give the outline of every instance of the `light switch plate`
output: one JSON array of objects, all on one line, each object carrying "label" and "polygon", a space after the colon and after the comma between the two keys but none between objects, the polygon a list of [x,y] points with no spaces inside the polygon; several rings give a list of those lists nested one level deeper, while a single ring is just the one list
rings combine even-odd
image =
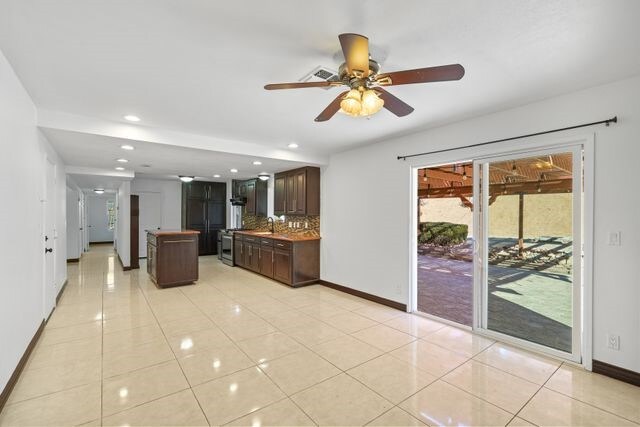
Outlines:
[{"label": "light switch plate", "polygon": [[620,246],[621,244],[621,233],[622,232],[619,231],[615,232],[609,232],[608,237],[608,245],[611,246]]}]

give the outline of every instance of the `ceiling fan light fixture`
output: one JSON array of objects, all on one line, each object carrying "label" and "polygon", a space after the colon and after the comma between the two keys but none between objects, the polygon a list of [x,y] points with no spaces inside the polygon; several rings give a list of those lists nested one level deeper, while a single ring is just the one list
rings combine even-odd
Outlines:
[{"label": "ceiling fan light fixture", "polygon": [[265,181],[269,180],[270,176],[268,173],[264,172],[258,174],[258,178],[263,181]]},{"label": "ceiling fan light fixture", "polygon": [[179,176],[179,179],[183,182],[188,183],[193,181],[194,180],[194,176]]},{"label": "ceiling fan light fixture", "polygon": [[351,89],[347,94],[340,103],[340,108],[342,112],[348,115],[353,116],[359,116],[362,109],[361,96],[360,90],[355,89]]},{"label": "ceiling fan light fixture", "polygon": [[362,95],[362,101],[361,103],[362,107],[361,111],[361,115],[367,116],[372,115],[378,112],[383,108],[384,104],[384,100],[379,97],[377,93],[373,90],[366,90]]}]

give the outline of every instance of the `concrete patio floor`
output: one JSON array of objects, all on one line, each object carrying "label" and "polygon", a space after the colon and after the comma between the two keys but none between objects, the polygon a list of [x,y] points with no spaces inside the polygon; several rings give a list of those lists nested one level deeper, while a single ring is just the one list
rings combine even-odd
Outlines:
[{"label": "concrete patio floor", "polygon": [[[524,339],[567,352],[571,352],[571,315],[572,311],[571,292],[571,274],[564,274],[556,268],[541,271],[524,267],[510,267],[502,265],[489,265],[488,325],[489,329]],[[472,326],[473,284],[473,266],[472,262],[425,254],[418,254],[418,310],[423,312],[468,326]]]}]

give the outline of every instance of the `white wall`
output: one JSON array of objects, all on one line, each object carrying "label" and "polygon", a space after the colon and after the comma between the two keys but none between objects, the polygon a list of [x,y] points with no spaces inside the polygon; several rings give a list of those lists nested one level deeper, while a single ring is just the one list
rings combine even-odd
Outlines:
[{"label": "white wall", "polygon": [[44,317],[43,302],[43,212],[42,208],[44,176],[44,161],[46,154],[56,164],[56,207],[55,232],[56,285],[59,290],[66,279],[66,194],[63,164],[44,136],[36,127],[36,108],[4,56],[0,51],[0,141],[2,141],[3,155],[0,161],[2,176],[0,180],[0,224],[4,244],[0,246],[0,269],[2,276],[0,283],[0,391],[4,388],[9,378]]},{"label": "white wall", "polygon": [[114,245],[124,267],[130,267],[130,201],[131,181],[125,181],[120,186],[117,193],[116,202],[116,208],[117,214],[115,240]]},{"label": "white wall", "polygon": [[[595,134],[594,290],[594,318],[593,355],[595,359],[640,372],[640,243],[640,192],[634,186],[640,150],[640,76],[601,86],[494,114],[484,116],[334,155],[322,174],[322,279],[404,303],[408,301],[410,254],[410,215],[413,208],[410,202],[410,165],[424,165],[433,160],[430,156],[400,162],[395,156],[453,147],[604,119],[617,115],[620,122],[609,127],[601,126],[536,138],[541,141],[569,135]],[[606,345],[606,333],[620,334],[620,351],[609,350]],[[607,233],[611,231],[622,231],[622,246],[607,246]],[[463,157],[472,158],[484,150],[468,149]],[[508,142],[503,147],[511,147],[519,143]]]},{"label": "white wall", "polygon": [[79,194],[78,190],[66,187],[67,198],[66,202],[67,228],[67,259],[79,259],[82,253],[82,248],[81,244],[80,231],[79,199]]},{"label": "white wall", "polygon": [[165,180],[137,178],[131,181],[131,194],[140,194],[146,192],[160,193],[162,197],[162,221],[161,228],[166,229],[179,230],[181,227],[181,182],[177,180]]}]

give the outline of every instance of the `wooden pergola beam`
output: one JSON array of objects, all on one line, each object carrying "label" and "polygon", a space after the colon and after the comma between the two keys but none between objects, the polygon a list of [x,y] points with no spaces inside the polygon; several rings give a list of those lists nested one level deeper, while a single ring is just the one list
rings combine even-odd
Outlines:
[{"label": "wooden pergola beam", "polygon": [[457,173],[432,169],[427,169],[427,178],[439,179],[441,180],[455,182],[464,182],[465,180],[462,173]]},{"label": "wooden pergola beam", "polygon": [[[490,184],[489,189],[490,197],[502,195],[537,194],[547,194],[570,193],[573,187],[573,179],[560,179],[558,180],[552,180],[544,181],[501,184]],[[467,186],[446,187],[422,189],[418,189],[418,198],[448,198],[473,197],[473,185],[465,185]]]}]

